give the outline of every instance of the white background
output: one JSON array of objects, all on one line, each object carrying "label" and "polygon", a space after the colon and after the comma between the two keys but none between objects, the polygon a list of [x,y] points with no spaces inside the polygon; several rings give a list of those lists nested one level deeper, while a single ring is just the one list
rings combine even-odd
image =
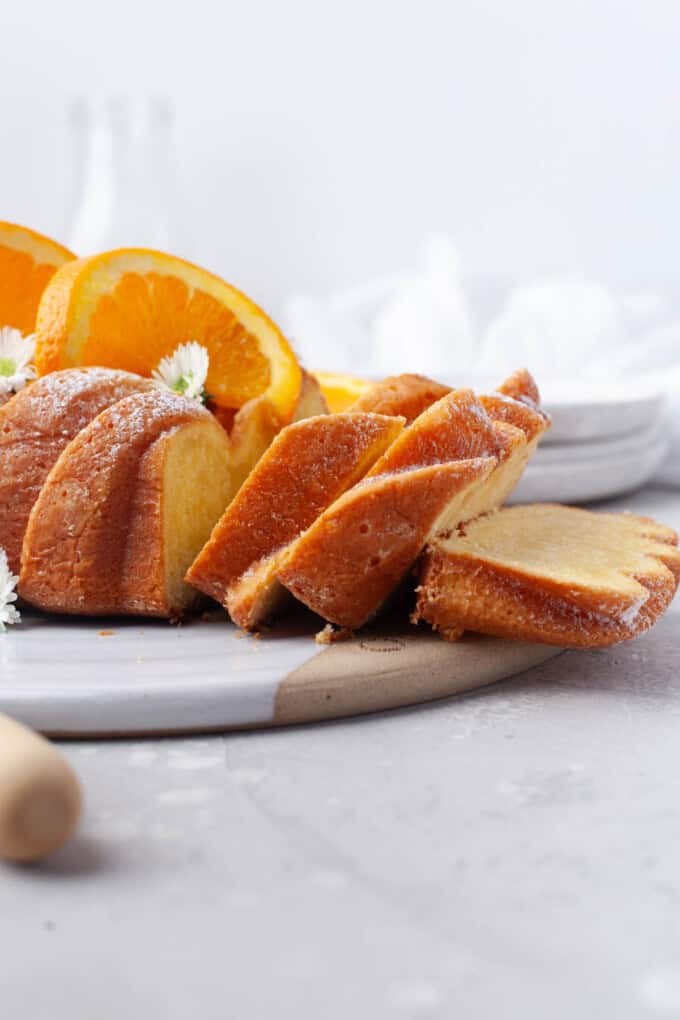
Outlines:
[{"label": "white background", "polygon": [[0,0],[0,186],[0,215],[66,238],[74,180],[73,155],[63,112],[72,96],[89,91],[167,93],[175,103],[178,219],[190,241],[191,255],[250,291],[275,313],[289,292],[320,293],[410,266],[416,246],[432,230],[455,237],[467,271],[524,278],[544,272],[579,270],[608,282],[639,284],[676,274],[680,231],[680,3],[667,0],[597,2],[593,0],[475,0],[391,0],[313,0],[159,3],[126,0],[105,4],[84,0],[23,4]]}]

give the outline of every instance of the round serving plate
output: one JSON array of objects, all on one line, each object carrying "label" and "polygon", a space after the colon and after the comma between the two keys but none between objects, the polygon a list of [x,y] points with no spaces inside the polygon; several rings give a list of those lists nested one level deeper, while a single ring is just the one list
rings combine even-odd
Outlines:
[{"label": "round serving plate", "polygon": [[309,722],[390,709],[460,693],[518,674],[555,656],[561,649],[472,635],[450,644],[430,632],[409,627],[405,619],[393,617],[347,641],[321,647],[313,641],[320,621],[304,613],[259,638],[243,634],[221,613],[180,626],[145,620],[95,620],[49,617],[26,610],[21,625],[0,634],[0,711],[52,736],[101,736],[208,731]]},{"label": "round serving plate", "polygon": [[612,497],[634,491],[642,486],[654,475],[665,457],[668,447],[667,440],[662,437],[656,439],[652,444],[634,452],[613,453],[595,456],[589,455],[588,450],[577,452],[569,450],[562,459],[558,456],[544,459],[539,457],[541,447],[529,463],[520,481],[509,497],[508,503],[547,502],[584,503]]},{"label": "round serving plate", "polygon": [[667,426],[663,418],[658,418],[645,428],[636,432],[622,436],[614,436],[593,440],[568,443],[548,444],[541,443],[529,463],[543,466],[581,464],[592,462],[629,459],[634,460],[646,457],[649,453],[667,441]]},{"label": "round serving plate", "polygon": [[657,389],[637,387],[629,382],[602,383],[573,381],[562,384],[548,381],[542,388],[543,405],[552,418],[552,427],[543,439],[546,445],[580,442],[638,434],[650,428],[659,417],[663,407],[663,396]]}]

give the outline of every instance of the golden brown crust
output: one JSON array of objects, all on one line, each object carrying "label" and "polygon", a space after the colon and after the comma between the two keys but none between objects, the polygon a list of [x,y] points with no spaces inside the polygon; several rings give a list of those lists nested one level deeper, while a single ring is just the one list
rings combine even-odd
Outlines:
[{"label": "golden brown crust", "polygon": [[55,373],[41,378],[15,395],[12,400],[0,408],[0,544],[5,548],[12,573],[19,573],[22,542],[31,509],[49,472],[66,446],[83,428],[104,409],[132,393],[149,391],[151,385],[149,381],[128,373],[100,368],[78,368]]},{"label": "golden brown crust", "polygon": [[424,410],[417,420],[401,434],[371,470],[372,476],[452,461],[494,456],[501,461],[513,443],[512,429],[496,427],[471,389],[448,391],[444,397]]},{"label": "golden brown crust", "polygon": [[[232,452],[232,474],[235,492],[239,489],[257,463],[262,457],[284,425],[275,407],[266,397],[258,397],[249,401],[237,411],[223,408],[211,401],[208,407],[229,435]],[[301,390],[290,422],[295,422],[311,417],[328,413],[328,406],[317,379],[302,368]]]},{"label": "golden brown crust", "polygon": [[343,628],[358,629],[373,616],[412,566],[433,528],[452,502],[471,486],[488,477],[497,462],[493,458],[437,464],[398,473],[367,478],[335,502],[284,555],[278,573],[281,583],[298,599],[326,620]]},{"label": "golden brown crust", "polygon": [[137,614],[166,617],[175,615],[182,608],[169,603],[165,588],[163,464],[167,445],[185,427],[200,422],[224,444],[224,463],[228,465],[228,441],[211,415],[197,403],[174,395],[154,391],[130,396],[105,410],[70,442],[54,465],[31,512],[23,546],[19,588],[21,597],[35,606],[55,612],[86,615]]},{"label": "golden brown crust", "polygon": [[351,405],[349,411],[368,411],[395,416],[403,416],[408,426],[425,410],[448,393],[450,388],[424,376],[415,374],[403,374],[386,378],[374,384]]},{"label": "golden brown crust", "polygon": [[[559,550],[565,529],[573,527],[582,538],[582,562],[574,561],[573,546],[564,562],[564,576],[556,576],[554,571],[540,573],[518,553],[514,560],[493,557],[493,540],[487,554],[473,554],[462,539],[433,544],[424,556],[414,620],[423,619],[448,638],[456,638],[463,630],[566,647],[602,647],[633,638],[653,625],[668,607],[680,582],[680,556],[675,533],[646,518],[612,514],[596,514],[574,508],[539,506],[497,511],[498,524],[512,512],[518,527],[530,528],[534,514],[555,509],[554,549]],[[607,584],[580,578],[580,568],[598,556],[598,546],[588,539],[588,517],[597,517],[600,541],[604,525],[613,541],[617,531],[623,531],[628,555],[639,559],[640,567],[618,582],[615,573]],[[467,534],[474,537],[476,521],[467,526]],[[562,535],[556,522],[563,521]]]},{"label": "golden brown crust", "polygon": [[504,422],[522,430],[529,443],[537,443],[551,425],[551,418],[538,407],[533,407],[524,402],[500,393],[480,395],[479,400],[489,416],[496,422]]},{"label": "golden brown crust", "polygon": [[518,369],[498,387],[497,392],[523,403],[535,409],[540,408],[541,401],[539,389],[531,373],[526,369]]},{"label": "golden brown crust", "polygon": [[[186,581],[227,606],[230,591],[244,574],[292,541],[339,495],[358,480],[401,430],[403,420],[366,413],[345,413],[307,419],[289,426],[280,433],[249,477],[215,528],[209,541],[189,571]],[[248,626],[252,615],[249,607],[246,620],[237,619],[241,625]],[[257,594],[250,588],[250,598],[257,600]],[[231,613],[239,615],[232,602]]]}]

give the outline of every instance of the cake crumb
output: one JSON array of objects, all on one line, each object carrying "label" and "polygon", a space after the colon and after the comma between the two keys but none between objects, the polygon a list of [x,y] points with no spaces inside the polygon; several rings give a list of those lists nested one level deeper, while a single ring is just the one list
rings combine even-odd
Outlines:
[{"label": "cake crumb", "polygon": [[207,623],[212,623],[219,622],[223,615],[219,610],[205,610],[201,615],[201,621]]},{"label": "cake crumb", "polygon": [[353,632],[345,628],[340,628],[336,629],[332,624],[328,623],[322,630],[315,635],[315,643],[322,645],[329,645],[340,642],[350,640],[353,636]]}]

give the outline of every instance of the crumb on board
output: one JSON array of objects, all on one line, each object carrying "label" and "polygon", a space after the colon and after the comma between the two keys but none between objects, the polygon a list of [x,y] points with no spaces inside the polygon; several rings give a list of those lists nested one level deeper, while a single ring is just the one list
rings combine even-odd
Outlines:
[{"label": "crumb on board", "polygon": [[349,640],[353,637],[353,632],[345,628],[335,628],[332,624],[328,623],[322,630],[315,635],[315,643],[322,645],[328,645]]},{"label": "crumb on board", "polygon": [[115,635],[115,631],[113,630],[99,630],[98,635],[102,637],[106,637]]},{"label": "crumb on board", "polygon": [[202,622],[209,623],[213,623],[220,622],[224,615],[222,611],[218,609],[211,610],[205,610],[201,615]]}]

